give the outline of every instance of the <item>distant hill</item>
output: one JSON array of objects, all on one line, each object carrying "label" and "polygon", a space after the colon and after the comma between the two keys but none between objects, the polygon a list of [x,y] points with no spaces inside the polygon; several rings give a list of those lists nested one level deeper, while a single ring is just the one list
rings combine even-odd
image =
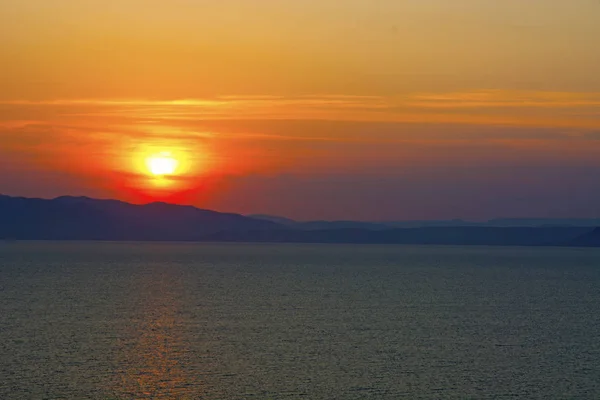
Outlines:
[{"label": "distant hill", "polygon": [[600,219],[570,218],[558,218],[554,219],[548,218],[504,218],[502,219],[493,219],[486,222],[488,226],[520,227],[530,226],[535,227],[549,226],[556,227],[566,226],[581,227],[592,227],[592,228],[600,226]]},{"label": "distant hill", "polygon": [[136,205],[114,200],[100,200],[83,197],[60,197],[53,200],[0,196],[0,238],[13,239],[72,240],[201,240],[209,234],[225,230],[234,232],[240,230],[278,229],[282,227],[272,222],[250,218],[235,214],[229,214],[200,209],[190,206],[184,206],[162,203],[154,203],[143,205]]},{"label": "distant hill", "polygon": [[251,215],[247,215],[247,217],[255,219],[257,219],[269,221],[288,226],[294,226],[298,224],[298,222],[292,219],[287,218],[283,217],[269,215],[263,214],[249,214]]},{"label": "distant hill", "polygon": [[382,230],[388,230],[392,228],[392,227],[385,224],[376,223],[372,222],[354,221],[345,221],[312,221],[300,223],[298,225],[299,228],[305,230],[328,230],[351,229],[359,229],[375,231]]},{"label": "distant hill", "polygon": [[480,222],[460,220],[461,219],[453,220],[413,221],[404,221],[382,222],[389,226],[402,227],[406,228],[411,227],[451,227],[462,226],[485,227],[577,227],[583,227],[592,228],[600,226],[600,219],[566,218],[500,218]]},{"label": "distant hill", "polygon": [[460,219],[444,220],[417,220],[395,221],[329,221],[321,220],[302,222],[283,217],[268,215],[257,214],[247,216],[249,217],[267,220],[279,223],[296,229],[313,230],[344,229],[350,229],[355,228],[359,229],[382,230],[396,228],[450,227],[581,227],[592,228],[600,226],[600,219],[570,218],[505,218],[491,219],[487,221],[469,221]]},{"label": "distant hill", "polygon": [[328,221],[322,220],[303,222],[296,221],[288,218],[261,214],[248,215],[248,217],[266,220],[278,223],[294,229],[307,230],[347,229],[357,229],[378,230],[391,229],[391,226],[381,223],[357,221]]},{"label": "distant hill", "polygon": [[573,240],[564,244],[572,246],[593,247],[600,247],[600,226],[592,231],[584,234]]}]

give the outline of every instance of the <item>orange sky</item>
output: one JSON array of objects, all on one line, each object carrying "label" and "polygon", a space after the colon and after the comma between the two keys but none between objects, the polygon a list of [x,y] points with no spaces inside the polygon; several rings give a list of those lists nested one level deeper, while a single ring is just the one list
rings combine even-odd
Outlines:
[{"label": "orange sky", "polygon": [[[600,3],[586,0],[561,1],[423,0],[274,1],[213,0],[8,0],[0,3],[0,193],[49,197],[64,194],[81,194],[138,201],[166,199],[225,211],[275,213],[303,219],[320,218],[397,219],[515,216],[598,216],[600,192],[592,190],[600,164],[600,51],[594,38],[600,37]],[[183,163],[178,175],[159,181],[144,169],[144,157],[163,150],[173,152]]]}]

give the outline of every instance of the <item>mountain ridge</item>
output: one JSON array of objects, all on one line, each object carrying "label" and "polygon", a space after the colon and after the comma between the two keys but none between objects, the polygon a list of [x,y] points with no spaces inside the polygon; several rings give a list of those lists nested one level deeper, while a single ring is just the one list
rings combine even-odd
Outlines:
[{"label": "mountain ridge", "polygon": [[211,241],[234,242],[312,243],[417,244],[456,245],[563,246],[600,246],[600,228],[561,226],[520,227],[474,226],[432,226],[410,227],[385,226],[359,221],[317,221],[293,224],[285,218],[282,223],[231,213],[224,213],[190,206],[159,202],[143,204],[134,204],[112,199],[95,199],[83,196],[62,196],[52,199],[29,198],[0,195],[0,239],[17,240],[103,240],[126,241]]},{"label": "mountain ridge", "polygon": [[268,221],[258,220],[231,213],[225,213],[188,206],[157,202],[138,205],[117,200],[67,196],[62,196],[52,199],[29,198],[0,195],[0,237],[16,239],[64,240],[201,240],[204,236],[223,230],[235,231],[242,230],[280,229],[279,225]]}]

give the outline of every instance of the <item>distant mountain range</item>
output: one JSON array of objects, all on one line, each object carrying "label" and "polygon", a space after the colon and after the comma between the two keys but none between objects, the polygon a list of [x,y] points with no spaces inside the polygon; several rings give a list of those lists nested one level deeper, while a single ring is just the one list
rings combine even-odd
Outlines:
[{"label": "distant mountain range", "polygon": [[301,222],[282,217],[261,214],[247,215],[253,218],[267,220],[299,229],[326,229],[355,228],[377,230],[381,230],[393,228],[412,228],[435,227],[464,227],[468,226],[475,227],[587,227],[592,228],[600,226],[600,219],[567,218],[563,219],[539,218],[515,218],[493,219],[481,222],[469,221],[459,219],[447,220],[429,220],[369,222],[361,221],[327,221],[321,220],[305,222]]},{"label": "distant mountain range", "polygon": [[600,228],[596,228],[592,231],[587,233],[580,236],[568,244],[573,246],[590,247],[600,247]]},{"label": "distant mountain range", "polygon": [[411,244],[476,245],[547,245],[600,246],[600,228],[594,229],[593,220],[537,220],[533,219],[493,220],[486,223],[472,223],[458,220],[448,221],[388,222],[330,221],[297,222],[290,219],[265,215],[244,215],[217,212],[198,208],[157,202],[143,205],[136,205],[115,200],[100,200],[83,197],[60,197],[53,200],[4,196],[0,194],[0,239],[11,240],[99,240],[160,241],[216,241],[239,242]]}]

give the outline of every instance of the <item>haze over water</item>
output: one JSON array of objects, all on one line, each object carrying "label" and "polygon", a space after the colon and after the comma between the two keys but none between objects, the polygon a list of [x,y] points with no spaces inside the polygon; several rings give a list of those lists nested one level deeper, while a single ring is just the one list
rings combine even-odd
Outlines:
[{"label": "haze over water", "polygon": [[600,399],[600,251],[594,249],[296,245],[89,243],[31,243],[0,243],[0,399],[68,398],[113,399],[273,399],[296,398],[319,399],[509,399]]}]

